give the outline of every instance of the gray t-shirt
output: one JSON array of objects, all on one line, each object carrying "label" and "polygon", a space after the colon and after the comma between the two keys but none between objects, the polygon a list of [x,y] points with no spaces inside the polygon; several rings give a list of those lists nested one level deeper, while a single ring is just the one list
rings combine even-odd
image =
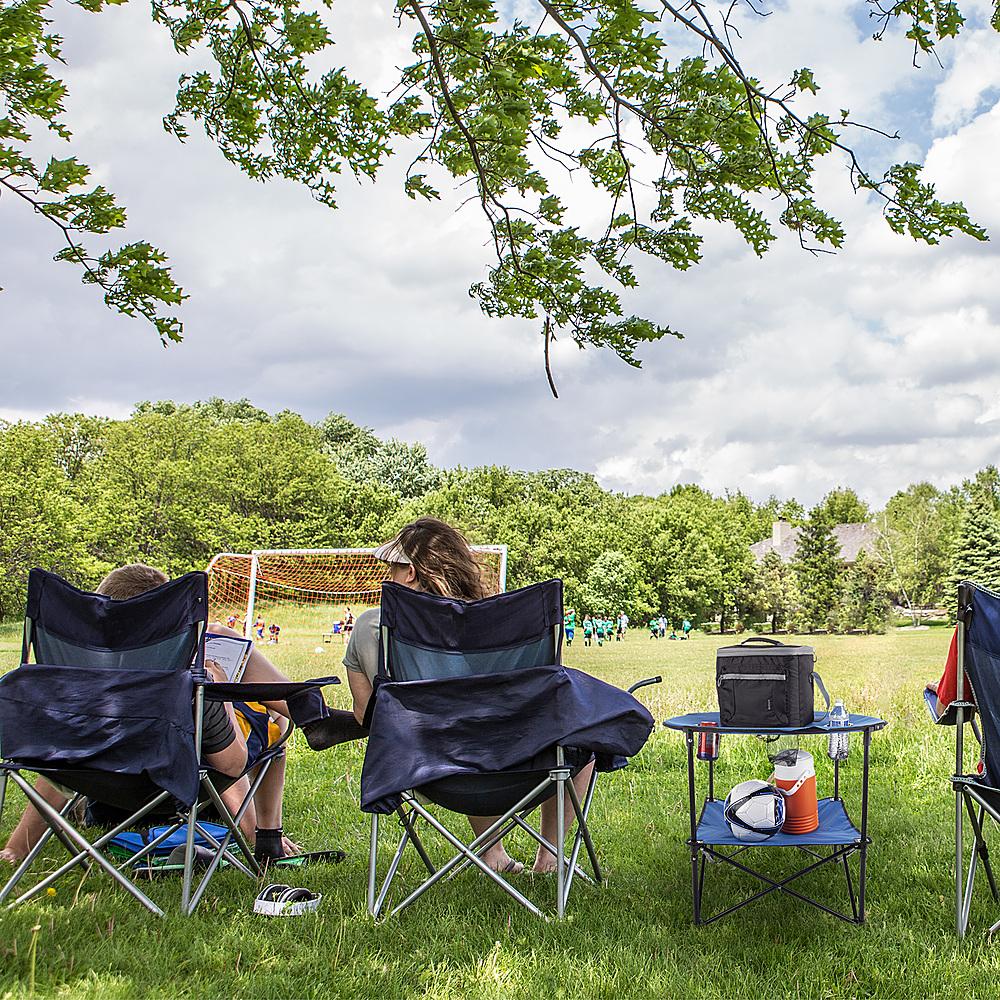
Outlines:
[{"label": "gray t-shirt", "polygon": [[355,625],[346,649],[343,664],[349,671],[364,673],[372,683],[378,671],[378,664],[380,609],[374,608],[363,612],[356,618]]}]

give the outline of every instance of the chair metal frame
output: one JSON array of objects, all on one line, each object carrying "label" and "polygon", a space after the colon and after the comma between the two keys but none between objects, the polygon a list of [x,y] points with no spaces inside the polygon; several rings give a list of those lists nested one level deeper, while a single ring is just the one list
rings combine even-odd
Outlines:
[{"label": "chair metal frame", "polygon": [[[21,773],[68,775],[74,770],[83,773],[88,769],[64,769],[39,767],[9,759],[0,760],[0,816],[4,806],[8,780],[12,780],[46,821],[48,828],[0,890],[0,903],[6,901],[54,835],[72,857],[6,906],[9,910],[35,897],[76,866],[99,867],[156,917],[165,915],[162,909],[125,873],[129,868],[135,876],[142,875],[142,860],[151,858],[152,852],[171,835],[186,825],[184,862],[180,909],[187,916],[194,912],[223,860],[250,878],[259,879],[264,872],[238,825],[271,766],[282,754],[295,726],[290,719],[282,738],[249,763],[240,776],[225,779],[224,789],[256,769],[247,793],[235,813],[226,806],[212,777],[219,774],[199,763],[199,796],[190,808],[178,810],[168,790],[155,791],[130,816],[94,840],[89,840],[68,819],[83,796],[78,792],[60,809],[53,808]],[[117,835],[152,816],[170,818],[165,830],[124,862],[117,864],[101,850]],[[194,737],[198,761],[202,760],[203,717],[208,676],[202,659],[207,618],[196,625],[195,648],[199,651],[191,668],[194,685]],[[213,857],[200,881],[194,886],[194,869],[196,833],[212,845]],[[227,833],[218,840],[198,820],[199,813],[213,805]],[[26,616],[23,636],[21,669],[31,669],[28,658],[33,636],[33,620]],[[234,840],[241,859],[230,847]]]},{"label": "chair metal frame", "polygon": [[[467,841],[447,828],[412,791],[405,794],[395,814],[403,830],[381,884],[377,870],[380,816],[372,812],[367,890],[367,908],[373,918],[396,916],[441,880],[453,878],[469,867],[475,867],[525,909],[543,919],[549,919],[540,907],[482,860],[482,856],[513,830],[521,828],[556,857],[556,915],[560,920],[564,917],[571,889],[577,876],[590,884],[601,884],[604,878],[588,825],[588,820],[597,780],[596,768],[592,773],[582,801],[571,780],[572,770],[565,762],[564,747],[555,745],[555,763],[531,790],[504,812],[479,836]],[[412,845],[427,871],[427,878],[386,913],[386,902],[408,845]],[[556,804],[556,843],[552,844],[526,820],[541,805],[531,806],[532,800],[550,790],[554,791]],[[421,821],[431,830],[444,839],[456,853],[441,867],[435,867],[424,845],[418,826]],[[382,658],[391,679],[390,629],[383,625],[380,630]],[[560,614],[558,624],[552,626],[553,664],[560,661],[562,618]],[[577,826],[570,850],[566,850],[567,819],[566,802],[568,797]],[[591,871],[587,873],[579,863],[581,850],[585,850]]]},{"label": "chair metal frame", "polygon": [[[388,894],[408,844],[412,843],[429,876],[385,915],[394,916],[410,905],[441,879],[454,877],[471,865],[477,868],[527,910],[544,919],[546,915],[539,907],[482,860],[482,855],[515,829],[521,828],[556,857],[556,910],[558,919],[563,919],[575,875],[592,884],[603,883],[603,875],[588,826],[588,818],[596,785],[597,771],[592,772],[582,803],[571,780],[571,769],[564,764],[563,748],[556,746],[557,763],[542,780],[480,835],[467,843],[451,831],[410,792],[403,795],[403,802],[395,812],[403,831],[384,879],[379,887],[377,869],[379,814],[372,813],[367,902],[369,913],[376,919],[382,914]],[[527,822],[527,817],[540,806],[528,808],[532,800],[554,786],[556,796],[556,843],[552,844]],[[435,869],[416,826],[420,818],[457,851],[444,865]],[[570,852],[566,852],[567,817],[565,805],[568,796],[577,825]],[[591,876],[578,864],[581,848],[585,848],[592,872]]]},{"label": "chair metal frame", "polygon": [[[954,772],[949,779],[955,796],[955,882],[956,932],[959,938],[964,938],[969,926],[977,869],[981,863],[995,902],[1000,902],[1000,897],[985,835],[985,820],[987,816],[1000,824],[1000,790],[983,785],[974,774],[965,769],[964,725],[969,724],[979,745],[985,747],[983,734],[975,718],[977,711],[982,711],[973,680],[969,677],[972,699],[968,699],[965,688],[966,672],[966,652],[968,632],[972,625],[974,589],[1000,602],[1000,594],[970,581],[963,581],[958,588],[956,697],[944,713],[937,713],[936,696],[925,691],[925,701],[934,723],[940,725],[954,725],[956,733]],[[965,825],[967,820],[970,828],[972,840],[968,863],[965,858]],[[992,936],[1000,927],[1000,919],[991,925],[987,933]]]}]

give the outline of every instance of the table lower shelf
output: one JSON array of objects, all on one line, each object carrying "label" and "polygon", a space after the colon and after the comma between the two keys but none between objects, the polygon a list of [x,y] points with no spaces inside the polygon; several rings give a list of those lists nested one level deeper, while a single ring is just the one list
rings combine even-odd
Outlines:
[{"label": "table lower shelf", "polygon": [[739,839],[733,835],[723,815],[724,803],[720,800],[706,801],[697,828],[697,842],[715,847],[720,845],[746,847],[840,846],[861,843],[861,833],[851,822],[842,801],[824,797],[818,804],[819,827],[809,834],[793,834],[779,833],[764,841],[750,842]]}]

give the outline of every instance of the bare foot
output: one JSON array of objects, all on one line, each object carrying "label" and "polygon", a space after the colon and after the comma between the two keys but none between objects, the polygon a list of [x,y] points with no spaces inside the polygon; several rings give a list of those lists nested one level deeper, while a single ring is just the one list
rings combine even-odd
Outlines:
[{"label": "bare foot", "polygon": [[6,862],[13,865],[19,864],[23,860],[23,856],[19,856],[14,850],[8,847],[0,851],[0,861]]},{"label": "bare foot", "polygon": [[502,874],[510,874],[517,875],[524,871],[524,864],[513,859],[504,851],[493,850],[482,855],[482,860],[495,871]]},{"label": "bare foot", "polygon": [[302,853],[301,848],[287,837],[283,835],[282,840],[282,847],[285,857],[296,855]]},{"label": "bare foot", "polygon": [[509,857],[506,863],[499,867],[495,867],[494,870],[501,874],[509,874],[516,875],[521,874],[524,870],[524,864]]},{"label": "bare foot", "polygon": [[539,848],[532,869],[532,873],[542,874],[551,873],[556,871],[556,858],[551,852]]}]

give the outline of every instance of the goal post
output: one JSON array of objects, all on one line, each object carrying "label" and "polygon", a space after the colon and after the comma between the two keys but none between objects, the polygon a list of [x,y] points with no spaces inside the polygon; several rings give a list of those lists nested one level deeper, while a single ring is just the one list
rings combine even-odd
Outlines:
[{"label": "goal post", "polygon": [[[234,620],[234,627],[242,626],[245,637],[250,637],[257,617],[270,615],[280,606],[286,614],[293,608],[302,609],[291,616],[297,621],[320,616],[328,620],[344,616],[349,608],[353,614],[379,605],[386,566],[374,556],[375,548],[343,548],[339,549],[263,549],[245,553],[221,553],[212,558],[207,568],[209,583],[209,610],[212,620]],[[507,545],[473,545],[472,549],[493,569],[499,592],[506,590]]]}]

